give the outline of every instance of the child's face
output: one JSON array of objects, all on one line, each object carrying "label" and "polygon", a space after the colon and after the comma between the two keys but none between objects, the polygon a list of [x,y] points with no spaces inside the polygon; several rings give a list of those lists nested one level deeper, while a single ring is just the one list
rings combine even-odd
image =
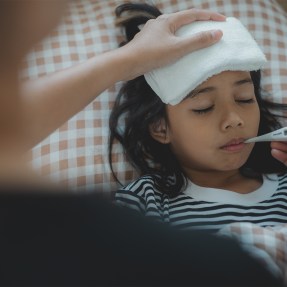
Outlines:
[{"label": "child's face", "polygon": [[254,87],[249,72],[235,72],[227,71],[212,77],[201,85],[187,98],[179,104],[174,106],[168,105],[167,110],[168,121],[167,126],[166,142],[170,143],[172,149],[176,155],[187,174],[191,171],[229,171],[238,169],[245,163],[250,154],[254,144],[244,144],[243,141],[248,138],[256,136],[258,131],[260,116],[259,109],[254,92]]}]

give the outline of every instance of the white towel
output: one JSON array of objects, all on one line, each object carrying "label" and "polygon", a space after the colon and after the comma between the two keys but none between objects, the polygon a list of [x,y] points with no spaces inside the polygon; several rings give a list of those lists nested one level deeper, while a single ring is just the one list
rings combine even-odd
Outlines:
[{"label": "white towel", "polygon": [[144,75],[147,82],[154,91],[161,99],[166,104],[176,105],[185,98],[188,94],[205,81],[212,76],[220,73],[224,71],[250,71],[262,69],[267,61],[265,56],[249,32],[237,18],[229,17],[224,22],[210,21],[198,21],[188,25],[184,26],[177,31],[177,35],[181,37],[185,37],[201,31],[216,29],[222,30],[223,36],[219,42],[211,46],[191,53],[183,57],[173,64],[154,70]]}]

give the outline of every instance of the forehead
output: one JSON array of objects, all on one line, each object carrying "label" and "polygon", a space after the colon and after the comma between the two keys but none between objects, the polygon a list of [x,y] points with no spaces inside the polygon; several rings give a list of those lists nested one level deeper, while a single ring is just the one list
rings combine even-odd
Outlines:
[{"label": "forehead", "polygon": [[225,89],[227,87],[233,88],[248,87],[248,86],[253,87],[253,85],[243,85],[246,83],[252,83],[252,80],[250,72],[246,71],[225,71],[211,77],[204,82],[198,86],[185,97],[181,102],[176,105],[167,105],[167,108],[185,106],[186,100],[192,98],[196,98],[199,93],[204,91],[206,95],[210,92],[215,91],[221,91],[221,89]]},{"label": "forehead", "polygon": [[224,83],[227,84],[230,82],[230,84],[231,84],[239,80],[244,79],[250,78],[251,80],[250,72],[246,71],[225,71],[211,77],[204,82],[198,86],[197,86],[195,90],[208,86],[211,86]]}]

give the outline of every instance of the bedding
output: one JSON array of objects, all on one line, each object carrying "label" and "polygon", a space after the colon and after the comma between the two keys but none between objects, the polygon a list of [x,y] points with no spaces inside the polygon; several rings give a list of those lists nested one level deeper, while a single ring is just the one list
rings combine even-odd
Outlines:
[{"label": "bedding", "polygon": [[[104,92],[86,107],[30,151],[31,164],[36,172],[57,182],[64,184],[72,190],[79,192],[96,190],[107,194],[111,191],[118,188],[119,184],[113,179],[108,162],[108,139],[109,135],[108,122],[110,111],[121,83],[117,83]],[[79,63],[91,57],[116,48],[123,38],[121,30],[114,23],[114,11],[116,6],[125,2],[121,0],[108,0],[104,1],[90,0],[75,0],[69,2],[68,9],[59,26],[54,29],[47,37],[33,48],[23,63],[21,78],[26,79],[36,78]],[[217,0],[156,0],[146,2],[156,4],[163,12],[168,13],[193,7],[214,10],[229,16],[238,17],[249,30],[262,48],[268,60],[268,64],[263,72],[263,88],[271,93],[268,97],[272,100],[279,102],[287,102],[287,37],[286,33],[287,21],[287,14],[275,0],[231,0],[227,1]],[[113,155],[116,173],[122,184],[126,184],[137,177],[135,170],[129,165],[119,145],[115,149]]]},{"label": "bedding", "polygon": [[230,224],[218,231],[218,235],[225,236],[233,238],[239,242],[250,254],[259,260],[275,275],[284,279],[285,285],[287,285],[287,223],[280,226],[272,227],[268,227],[264,228],[254,224],[246,222],[236,223]]}]

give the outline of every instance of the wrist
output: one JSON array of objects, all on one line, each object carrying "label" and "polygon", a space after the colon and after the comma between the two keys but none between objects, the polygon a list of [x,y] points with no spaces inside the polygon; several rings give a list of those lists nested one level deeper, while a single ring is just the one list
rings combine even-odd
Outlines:
[{"label": "wrist", "polygon": [[143,59],[140,54],[139,51],[135,51],[134,47],[128,44],[124,46],[117,49],[118,57],[118,66],[116,67],[121,67],[120,70],[120,81],[127,81],[135,78],[141,75],[145,72],[145,67]]}]

